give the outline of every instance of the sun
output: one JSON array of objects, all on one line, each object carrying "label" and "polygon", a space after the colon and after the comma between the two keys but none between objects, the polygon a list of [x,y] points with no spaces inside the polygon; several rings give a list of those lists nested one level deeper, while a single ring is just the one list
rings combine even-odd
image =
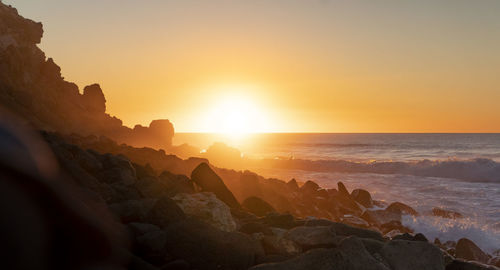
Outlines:
[{"label": "sun", "polygon": [[223,134],[234,137],[240,137],[246,134],[264,132],[269,131],[269,115],[265,113],[265,109],[260,106],[248,95],[233,93],[215,97],[211,107],[204,113],[204,129],[206,132]]}]

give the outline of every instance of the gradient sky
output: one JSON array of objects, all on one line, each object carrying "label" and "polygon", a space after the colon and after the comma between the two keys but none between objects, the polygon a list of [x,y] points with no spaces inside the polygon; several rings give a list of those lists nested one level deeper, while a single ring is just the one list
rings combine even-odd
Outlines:
[{"label": "gradient sky", "polygon": [[351,1],[275,0],[221,1],[183,0],[176,1],[154,0],[142,1],[120,0],[4,0],[17,8],[21,15],[44,23],[45,34],[40,47],[62,67],[63,76],[82,87],[95,82],[100,83],[106,95],[108,112],[124,120],[127,125],[148,124],[151,119],[167,118],[173,121],[177,131],[204,131],[199,121],[217,104],[217,100],[236,93],[239,97],[252,100],[266,122],[258,131],[331,132],[500,132],[500,1],[493,0],[405,1]]}]

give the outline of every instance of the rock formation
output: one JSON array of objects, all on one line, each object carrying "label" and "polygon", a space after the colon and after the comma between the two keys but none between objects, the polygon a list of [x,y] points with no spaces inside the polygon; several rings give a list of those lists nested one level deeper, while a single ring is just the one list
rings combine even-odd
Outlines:
[{"label": "rock formation", "polygon": [[0,107],[19,116],[36,128],[51,131],[55,131],[65,134],[75,133],[85,135],[104,135],[119,142],[139,147],[147,146],[155,148],[167,149],[171,144],[174,131],[173,126],[168,120],[153,120],[148,128],[138,125],[133,129],[123,126],[121,120],[106,113],[106,101],[102,89],[97,83],[84,87],[82,95],[76,84],[64,80],[61,74],[61,69],[52,58],[46,58],[45,54],[36,45],[40,43],[43,33],[42,24],[21,17],[14,8],[0,2]]}]

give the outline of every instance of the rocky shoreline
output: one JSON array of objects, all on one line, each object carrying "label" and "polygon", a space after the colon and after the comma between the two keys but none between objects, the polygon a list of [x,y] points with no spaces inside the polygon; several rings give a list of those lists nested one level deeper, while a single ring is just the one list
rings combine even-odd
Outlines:
[{"label": "rocky shoreline", "polygon": [[[153,153],[153,149],[138,149],[114,143],[108,139],[73,135],[66,140],[61,136],[51,133],[44,133],[44,137],[66,171],[76,179],[81,186],[98,194],[107,205],[113,216],[131,232],[134,255],[157,267],[166,267],[170,264],[183,265],[184,269],[290,269],[353,269],[495,269],[493,265],[498,265],[499,258],[485,253],[470,240],[464,238],[456,242],[441,243],[440,239],[431,239],[402,225],[400,220],[403,215],[419,216],[418,212],[409,206],[397,201],[387,205],[382,202],[372,200],[370,193],[362,188],[349,192],[340,181],[337,189],[323,189],[311,180],[299,186],[294,179],[287,182],[276,179],[265,179],[250,172],[238,172],[211,167],[205,159],[183,160],[170,157],[159,151],[165,157],[160,159],[153,155],[154,160],[164,160],[163,168],[170,168],[175,172],[158,170],[158,164],[151,166],[144,158],[143,151]],[[76,142],[80,145],[101,145],[96,149],[105,149],[120,155],[101,153],[92,148],[85,150],[66,141]],[[449,218],[460,218],[459,214],[436,208],[433,212],[437,216]],[[190,177],[176,173],[193,168]],[[231,186],[240,191],[234,196]],[[210,247],[199,247],[200,241]]]},{"label": "rocky shoreline", "polygon": [[[4,242],[4,269],[336,269],[384,269],[388,270],[425,269],[500,269],[500,251],[488,255],[469,239],[444,242],[429,238],[402,225],[402,216],[420,216],[411,206],[398,202],[389,203],[373,200],[369,191],[362,189],[348,190],[340,181],[335,189],[324,189],[314,182],[284,181],[272,178],[265,178],[250,171],[239,171],[215,167],[205,158],[182,159],[166,152],[172,152],[173,125],[167,120],[153,121],[149,127],[137,126],[133,129],[123,126],[121,120],[106,113],[105,99],[99,85],[86,86],[81,95],[78,87],[62,78],[60,68],[37,47],[43,33],[42,25],[19,16],[15,9],[0,2],[0,101],[2,106],[0,122],[1,149],[0,162],[0,213],[5,218],[0,225],[0,233]],[[462,218],[460,213],[435,208],[432,215],[452,219]],[[17,115],[22,121],[9,124],[3,109]],[[40,132],[36,135],[18,128],[26,123]]]}]

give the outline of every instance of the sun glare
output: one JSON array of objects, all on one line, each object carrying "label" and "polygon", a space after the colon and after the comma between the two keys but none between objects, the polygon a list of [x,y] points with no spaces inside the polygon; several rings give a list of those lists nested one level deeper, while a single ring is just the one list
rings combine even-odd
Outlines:
[{"label": "sun glare", "polygon": [[204,120],[205,132],[218,133],[233,137],[240,137],[250,133],[264,132],[269,131],[269,116],[264,111],[251,97],[240,94],[231,94],[218,97],[216,97],[213,107],[209,108],[204,114],[205,122]]}]

